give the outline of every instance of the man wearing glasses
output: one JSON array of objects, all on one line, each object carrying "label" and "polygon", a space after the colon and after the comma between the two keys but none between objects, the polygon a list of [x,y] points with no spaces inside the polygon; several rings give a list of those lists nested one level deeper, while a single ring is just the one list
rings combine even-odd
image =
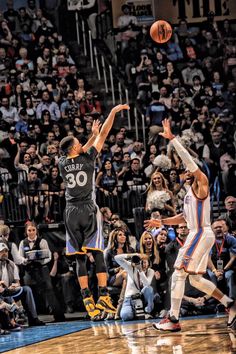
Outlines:
[{"label": "man wearing glasses", "polygon": [[224,204],[225,202],[226,213],[220,215],[219,219],[223,218],[229,226],[229,232],[235,236],[236,236],[236,198],[233,196],[227,196],[225,199]]}]

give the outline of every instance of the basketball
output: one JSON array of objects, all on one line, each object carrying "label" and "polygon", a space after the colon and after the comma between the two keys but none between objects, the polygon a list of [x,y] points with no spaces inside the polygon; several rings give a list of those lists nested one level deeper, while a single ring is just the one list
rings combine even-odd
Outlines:
[{"label": "basketball", "polygon": [[172,34],[172,28],[170,24],[167,21],[163,20],[159,20],[155,22],[154,22],[151,27],[150,30],[150,35],[153,40],[154,41],[158,43],[166,43],[171,38]]}]

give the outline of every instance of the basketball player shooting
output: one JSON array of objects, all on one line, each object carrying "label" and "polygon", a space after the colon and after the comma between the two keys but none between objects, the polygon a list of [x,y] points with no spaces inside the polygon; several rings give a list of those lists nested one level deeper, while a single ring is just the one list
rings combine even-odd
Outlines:
[{"label": "basketball player shooting", "polygon": [[[100,320],[101,310],[111,314],[116,312],[109,296],[107,288],[107,277],[103,254],[103,238],[101,220],[98,207],[95,200],[93,187],[94,185],[95,161],[97,155],[101,150],[104,143],[112,127],[116,114],[122,110],[128,110],[129,106],[126,104],[114,106],[98,134],[90,139],[86,145],[82,147],[78,139],[72,136],[63,138],[60,143],[60,148],[64,156],[60,157],[58,166],[66,188],[66,206],[64,215],[64,219],[66,231],[66,251],[67,255],[75,255],[76,257],[78,279],[81,289],[84,305],[89,315],[92,320]],[[87,252],[92,253],[95,263],[99,289],[99,298],[96,305],[88,285],[87,260]],[[99,123],[95,121],[95,130],[99,130]]]},{"label": "basketball player shooting", "polygon": [[179,321],[179,314],[182,300],[185,288],[185,281],[188,276],[191,285],[210,296],[215,298],[229,310],[228,327],[234,330],[236,329],[236,302],[232,299],[225,295],[211,282],[202,276],[206,271],[210,251],[215,241],[215,237],[211,228],[210,215],[210,204],[209,185],[207,176],[201,171],[188,152],[171,132],[170,121],[166,118],[163,123],[164,132],[158,134],[169,140],[170,140],[186,167],[186,177],[192,178],[192,184],[184,199],[183,213],[178,215],[160,220],[155,219],[149,220],[145,220],[144,225],[147,228],[158,228],[162,225],[177,225],[186,221],[190,231],[183,247],[180,248],[175,264],[175,270],[172,276],[171,291],[171,308],[168,316],[153,326],[158,330],[176,332],[182,330]]}]

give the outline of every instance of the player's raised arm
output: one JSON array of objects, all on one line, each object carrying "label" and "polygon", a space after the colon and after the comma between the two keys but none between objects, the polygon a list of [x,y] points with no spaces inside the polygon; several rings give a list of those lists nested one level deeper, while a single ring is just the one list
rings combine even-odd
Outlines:
[{"label": "player's raised arm", "polygon": [[170,121],[166,118],[162,123],[164,130],[163,132],[159,133],[159,135],[160,135],[169,140],[170,140],[174,147],[176,151],[182,160],[186,167],[196,178],[198,182],[201,182],[203,187],[207,187],[208,189],[208,179],[206,175],[200,170],[198,166],[195,162],[192,157],[186,149],[179,141],[172,132],[171,130]]},{"label": "player's raised arm", "polygon": [[103,125],[98,136],[93,144],[93,145],[99,153],[100,152],[105,141],[113,125],[114,121],[115,115],[122,110],[128,110],[130,109],[129,105],[125,104],[121,104],[116,106],[111,110],[111,111]]},{"label": "player's raised arm", "polygon": [[96,139],[99,134],[101,126],[101,122],[98,119],[93,121],[92,130],[92,135],[85,145],[82,148],[83,152],[86,153],[91,146],[92,146]]}]

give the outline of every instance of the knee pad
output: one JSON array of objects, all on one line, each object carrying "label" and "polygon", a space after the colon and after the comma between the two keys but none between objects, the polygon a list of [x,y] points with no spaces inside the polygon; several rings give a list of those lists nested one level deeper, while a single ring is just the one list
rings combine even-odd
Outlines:
[{"label": "knee pad", "polygon": [[77,255],[76,258],[76,272],[78,277],[87,276],[87,269],[86,262],[87,258],[86,255]]},{"label": "knee pad", "polygon": [[96,273],[105,273],[107,272],[105,264],[103,252],[99,251],[92,251],[93,256],[95,261],[96,269]]},{"label": "knee pad", "polygon": [[210,296],[211,296],[215,289],[216,289],[216,285],[212,282],[202,277],[204,276],[197,274],[195,275],[190,275],[189,278],[190,284],[194,287]]}]

